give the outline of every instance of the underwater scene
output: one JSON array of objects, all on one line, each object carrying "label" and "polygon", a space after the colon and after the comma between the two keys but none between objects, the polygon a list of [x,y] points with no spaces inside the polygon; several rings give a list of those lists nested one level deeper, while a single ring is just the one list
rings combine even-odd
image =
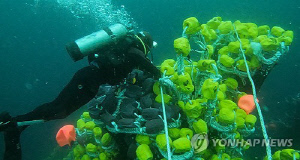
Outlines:
[{"label": "underwater scene", "polygon": [[300,41],[298,36],[300,31],[300,4],[298,0],[283,1],[279,0],[252,1],[206,0],[181,1],[177,0],[153,0],[149,1],[133,0],[122,1],[114,0],[0,0],[0,7],[0,89],[0,159],[7,160],[300,160],[300,68]]}]

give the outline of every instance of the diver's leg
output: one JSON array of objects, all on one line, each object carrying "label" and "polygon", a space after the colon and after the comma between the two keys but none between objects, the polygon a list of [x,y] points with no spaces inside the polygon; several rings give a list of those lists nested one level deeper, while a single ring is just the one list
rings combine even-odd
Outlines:
[{"label": "diver's leg", "polygon": [[22,158],[21,146],[20,141],[20,136],[21,132],[27,127],[12,127],[10,128],[9,128],[4,131],[5,149],[4,159],[2,160],[21,160]]},{"label": "diver's leg", "polygon": [[89,66],[76,72],[72,79],[55,100],[49,103],[46,103],[38,107],[32,111],[24,115],[21,115],[14,118],[13,119],[18,122],[22,121],[41,120],[47,120],[45,121],[56,119],[61,119],[66,117],[79,108],[83,105],[90,101],[97,93],[100,84],[105,83],[105,79],[101,73],[103,71],[95,67]]},{"label": "diver's leg", "polygon": [[17,127],[16,122],[28,121],[37,120],[51,120],[64,118],[88,102],[96,95],[98,91],[99,85],[106,82],[105,77],[101,74],[102,70],[98,69],[99,68],[89,66],[84,68],[80,70],[74,75],[72,79],[55,100],[49,103],[44,104],[38,107],[29,113],[12,118],[6,113],[0,114],[4,122],[15,122],[13,123],[0,123],[4,126],[0,128],[4,130],[5,145],[5,149],[4,160],[21,160],[21,155],[20,136],[21,132],[28,126]]},{"label": "diver's leg", "polygon": [[17,129],[17,123],[12,121],[12,117],[10,116],[8,112],[4,112],[0,113],[0,131],[4,131],[5,149],[5,153],[3,159],[4,160],[21,160],[22,156],[21,158],[22,153],[21,152],[20,141],[20,137],[21,129],[20,131],[18,127]]}]

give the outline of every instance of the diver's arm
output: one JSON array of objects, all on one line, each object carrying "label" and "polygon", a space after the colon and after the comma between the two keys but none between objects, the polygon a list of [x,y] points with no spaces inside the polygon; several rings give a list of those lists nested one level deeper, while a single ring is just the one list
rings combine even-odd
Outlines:
[{"label": "diver's arm", "polygon": [[76,72],[76,73],[71,80],[55,100],[49,103],[46,103],[38,107],[32,111],[24,115],[16,116],[18,117],[13,118],[16,122],[36,120],[44,120],[49,121],[47,120],[61,119],[66,117],[78,109],[82,106],[87,103],[97,94],[99,86],[102,81],[104,84],[104,80],[103,73],[101,76],[101,70],[95,67],[89,66]]},{"label": "diver's arm", "polygon": [[268,75],[271,71],[271,69],[269,70],[260,70],[256,71],[259,72],[252,77],[252,78],[254,82],[255,86],[257,92],[259,92],[262,86]]},{"label": "diver's arm", "polygon": [[[254,80],[255,88],[257,93],[259,92],[263,84],[270,73],[274,68],[276,65],[276,64],[273,66],[268,68],[264,68],[262,67],[256,71],[256,73],[252,76],[253,82]],[[240,89],[238,90],[245,92],[249,94],[253,94],[252,91],[252,87],[251,83],[248,78],[249,77],[246,77],[244,78],[245,82],[241,81],[243,80],[239,78],[239,79],[238,83],[241,84],[245,83],[245,85],[241,85]]]},{"label": "diver's arm", "polygon": [[155,66],[151,62],[148,58],[146,58],[144,53],[140,50],[136,48],[133,48],[132,46],[128,52],[128,56],[140,67],[142,68],[140,69],[144,69],[152,74],[153,74],[153,75],[156,79],[160,78],[161,74],[160,76],[160,70]]}]

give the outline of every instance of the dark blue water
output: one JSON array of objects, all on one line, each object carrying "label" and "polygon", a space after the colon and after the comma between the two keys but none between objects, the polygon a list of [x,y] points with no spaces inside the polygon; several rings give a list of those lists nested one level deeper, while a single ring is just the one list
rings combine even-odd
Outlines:
[{"label": "dark blue water", "polygon": [[[13,116],[26,113],[41,104],[53,100],[78,69],[87,65],[86,59],[79,62],[73,62],[65,50],[64,45],[69,42],[97,30],[95,22],[85,19],[76,19],[69,11],[62,8],[58,8],[56,3],[45,0],[34,6],[34,2],[29,0],[20,1],[12,0],[0,0],[0,90],[0,111],[9,111]],[[253,22],[259,25],[279,26],[294,31],[295,38],[290,51],[271,72],[264,84],[259,95],[262,99],[260,104],[268,106],[270,112],[264,112],[267,123],[281,119],[285,120],[292,126],[279,125],[277,129],[269,133],[272,136],[297,136],[289,134],[298,124],[284,115],[299,113],[296,107],[285,101],[285,97],[294,96],[300,91],[300,59],[299,48],[300,18],[300,4],[298,0],[284,1],[280,0],[252,1],[248,0],[242,1],[217,0],[213,2],[209,0],[192,0],[188,1],[162,0],[143,1],[139,0],[129,0],[127,1],[112,1],[115,6],[125,5],[125,9],[129,12],[140,28],[150,32],[155,40],[159,43],[159,47],[154,50],[154,60],[156,64],[162,63],[163,59],[176,57],[173,48],[173,40],[181,36],[183,20],[194,15],[200,22],[204,23],[215,16],[220,16],[225,20],[248,22]],[[70,118],[29,127],[22,135],[23,160],[35,160],[45,159],[56,147],[55,136],[57,129],[64,124],[73,123],[79,112],[75,112]],[[0,158],[3,154],[3,137],[1,133],[0,140]],[[300,148],[299,144],[295,144],[298,150]]]}]

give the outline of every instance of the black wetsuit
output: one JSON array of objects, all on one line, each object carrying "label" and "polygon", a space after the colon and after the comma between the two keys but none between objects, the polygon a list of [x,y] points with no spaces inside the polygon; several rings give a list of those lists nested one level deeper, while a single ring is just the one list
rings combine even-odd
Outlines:
[{"label": "black wetsuit", "polygon": [[93,65],[84,68],[76,72],[71,80],[55,100],[49,103],[46,103],[38,107],[34,110],[24,115],[18,116],[14,118],[17,122],[24,121],[37,120],[42,119],[47,121],[57,119],[62,119],[66,117],[79,108],[94,98],[98,91],[99,85],[107,83],[111,85],[115,85],[119,83],[124,80],[129,73],[135,68],[139,68],[151,73],[154,77],[158,78],[160,75],[160,71],[146,58],[144,53],[140,50],[132,46],[126,48],[126,50],[122,49],[118,51],[109,52],[101,53],[98,58],[89,57],[90,63],[96,63],[97,66]]},{"label": "black wetsuit", "polygon": [[[94,54],[89,57],[90,66],[83,68],[75,73],[75,74],[71,80],[60,93],[56,99],[51,102],[43,104],[27,114],[21,115],[13,118],[13,121],[18,122],[36,120],[44,120],[46,121],[58,119],[62,119],[66,117],[94,98],[98,91],[99,86],[106,83],[113,85],[120,83],[134,68],[138,68],[150,73],[157,79],[160,75],[160,71],[145,57],[145,53],[137,48],[138,41],[131,37],[128,37],[118,45],[118,48],[109,47],[97,54],[97,59]],[[19,138],[22,128],[13,127],[6,130],[4,134],[6,145],[6,151],[4,160],[21,160],[21,148],[19,142]]]}]

